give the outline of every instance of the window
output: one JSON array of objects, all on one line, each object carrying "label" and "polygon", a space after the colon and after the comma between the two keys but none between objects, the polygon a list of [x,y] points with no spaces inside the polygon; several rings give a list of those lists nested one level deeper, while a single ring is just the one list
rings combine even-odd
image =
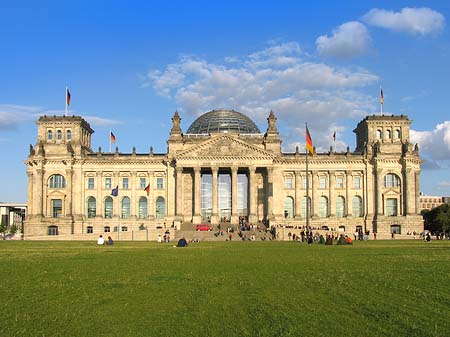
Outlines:
[{"label": "window", "polygon": [[285,188],[288,189],[292,189],[293,187],[293,181],[292,177],[285,177]]},{"label": "window", "polygon": [[105,198],[104,216],[105,218],[110,219],[112,218],[113,212],[113,201],[112,197],[109,196]]},{"label": "window", "polygon": [[62,216],[62,199],[53,199],[52,202],[52,217],[54,218],[58,218]]},{"label": "window", "polygon": [[287,218],[293,218],[294,216],[294,201],[292,197],[287,197],[285,198],[284,207],[284,217]]},{"label": "window", "polygon": [[340,218],[344,217],[345,204],[345,200],[344,197],[340,196],[338,196],[336,200],[336,217]]},{"label": "window", "polygon": [[88,218],[95,218],[96,214],[96,199],[92,196],[88,198],[88,203],[87,207],[88,213]]},{"label": "window", "polygon": [[87,232],[88,234],[92,234],[93,232],[93,227],[92,226],[88,226],[87,228]]},{"label": "window", "polygon": [[127,189],[129,188],[128,185],[128,181],[129,181],[127,177],[124,177],[122,181],[122,187],[123,189]]},{"label": "window", "polygon": [[381,139],[382,132],[380,131],[382,130],[377,130],[376,133],[376,139]]},{"label": "window", "polygon": [[58,235],[58,226],[51,225],[53,226],[49,226],[48,229],[48,235]]},{"label": "window", "polygon": [[387,139],[391,139],[391,130],[386,130],[386,137]]},{"label": "window", "polygon": [[397,216],[397,199],[395,198],[388,198],[386,201],[386,215],[389,216]]},{"label": "window", "polygon": [[320,178],[319,176],[319,188],[322,189],[326,189],[327,187],[327,178],[325,176],[321,176]]},{"label": "window", "polygon": [[156,201],[156,217],[157,219],[161,219],[165,217],[165,201],[163,197],[158,197]]},{"label": "window", "polygon": [[66,133],[66,138],[67,140],[71,140],[72,136],[71,130],[67,130]]},{"label": "window", "polygon": [[122,218],[126,219],[130,217],[130,198],[128,197],[124,197],[122,200]]},{"label": "window", "polygon": [[391,233],[396,234],[401,234],[401,226],[397,224],[393,225],[391,225]]},{"label": "window", "polygon": [[384,176],[384,187],[396,187],[400,186],[400,179],[396,174],[390,173]]},{"label": "window", "polygon": [[342,225],[338,227],[338,232],[344,233],[345,231],[345,226],[342,226]]},{"label": "window", "polygon": [[94,178],[88,178],[88,189],[93,189],[95,188],[94,181],[95,183]]},{"label": "window", "polygon": [[401,138],[401,134],[400,129],[399,131],[398,129],[394,131],[394,137],[395,139],[399,139]]},{"label": "window", "polygon": [[354,196],[352,202],[352,213],[353,217],[362,217],[363,215],[362,198],[358,196]]},{"label": "window", "polygon": [[146,186],[146,178],[140,178],[140,188],[141,190],[146,188],[147,184]]},{"label": "window", "polygon": [[358,175],[358,177],[353,177],[353,188],[356,189],[360,189],[361,187],[361,179]]},{"label": "window", "polygon": [[147,208],[148,210],[147,203],[147,198],[145,197],[140,197],[139,201],[139,205],[138,216],[140,219],[147,218]]},{"label": "window", "polygon": [[302,199],[301,208],[301,214],[302,218],[306,218],[307,202],[309,199],[309,217],[311,217],[311,198],[306,199],[308,198],[305,195]]},{"label": "window", "polygon": [[337,178],[336,176],[336,187],[341,189],[344,188],[344,178],[342,176],[338,176]]},{"label": "window", "polygon": [[52,130],[48,130],[47,132],[47,136],[48,140],[52,140],[53,138],[53,134]]},{"label": "window", "polygon": [[318,215],[320,218],[324,218],[328,217],[328,201],[327,197],[323,196],[322,195],[319,199],[319,202]]},{"label": "window", "polygon": [[157,177],[157,189],[163,189],[163,178],[161,177]]},{"label": "window", "polygon": [[107,177],[109,178],[105,178],[105,189],[111,189],[111,184],[112,186],[111,182],[111,178]]},{"label": "window", "polygon": [[109,233],[111,231],[110,226],[105,226],[104,228],[104,232],[107,233]]},{"label": "window", "polygon": [[49,187],[52,188],[66,188],[66,183],[65,179],[62,175],[56,174],[54,175],[52,175],[49,179]]},{"label": "window", "polygon": [[121,229],[122,233],[123,232],[129,231],[128,230],[127,226],[122,226]]},{"label": "window", "polygon": [[57,139],[60,140],[62,139],[62,131],[61,130],[57,130]]},{"label": "window", "polygon": [[302,188],[305,189],[306,189],[307,185],[307,179],[306,177],[302,177]]}]

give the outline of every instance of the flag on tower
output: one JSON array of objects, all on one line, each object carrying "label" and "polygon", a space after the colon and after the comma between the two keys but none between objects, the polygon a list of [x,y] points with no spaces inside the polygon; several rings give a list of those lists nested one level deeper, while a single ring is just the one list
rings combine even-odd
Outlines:
[{"label": "flag on tower", "polygon": [[383,91],[380,85],[380,104],[384,104],[384,100]]},{"label": "flag on tower", "polygon": [[71,96],[70,92],[68,88],[66,88],[66,105],[69,106],[70,104]]},{"label": "flag on tower", "polygon": [[114,134],[110,131],[110,141],[111,143],[115,143],[116,138]]},{"label": "flag on tower", "polygon": [[112,189],[111,195],[115,197],[119,196],[118,195],[118,186],[115,187],[117,188]]},{"label": "flag on tower", "polygon": [[147,196],[149,196],[150,190],[150,184],[149,184],[145,187],[144,191],[145,190],[147,194]]},{"label": "flag on tower", "polygon": [[313,144],[307,125],[306,127],[306,148],[310,155],[313,155],[314,150],[313,148]]},{"label": "flag on tower", "polygon": [[336,141],[336,132],[335,130],[332,137],[334,142]]}]

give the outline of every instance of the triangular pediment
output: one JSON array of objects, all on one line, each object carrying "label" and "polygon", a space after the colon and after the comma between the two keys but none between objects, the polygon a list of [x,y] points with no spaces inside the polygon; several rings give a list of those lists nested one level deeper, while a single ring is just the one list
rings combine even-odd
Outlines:
[{"label": "triangular pediment", "polygon": [[246,143],[246,142],[229,135],[223,135],[210,139],[201,144],[194,145],[190,148],[180,152],[176,155],[178,159],[198,158],[228,158],[237,157],[241,159],[249,158],[268,159],[273,159],[275,156],[271,153],[254,145]]}]

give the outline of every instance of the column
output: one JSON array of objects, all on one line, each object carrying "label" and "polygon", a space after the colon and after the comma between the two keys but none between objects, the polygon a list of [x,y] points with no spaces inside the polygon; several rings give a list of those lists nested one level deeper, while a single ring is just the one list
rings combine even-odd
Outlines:
[{"label": "column", "polygon": [[[103,185],[102,176],[102,172],[97,170],[96,175],[96,185],[97,189],[96,208],[96,218],[102,218],[103,216],[103,211],[104,205],[102,191],[102,183]],[[87,216],[87,211],[83,213]]]},{"label": "column", "polygon": [[43,190],[43,169],[41,168],[36,169],[37,175],[37,191],[36,195],[38,196],[37,201],[37,208],[36,213],[37,215],[42,217],[43,215],[43,201],[44,197]]},{"label": "column", "polygon": [[302,180],[301,171],[295,171],[295,219],[299,220],[301,217],[301,207],[302,197],[301,188]]},{"label": "column", "polygon": [[254,223],[258,222],[257,221],[257,194],[256,173],[256,168],[254,167],[249,167],[249,194],[250,203],[249,218],[249,222]]},{"label": "column", "polygon": [[231,167],[231,173],[232,193],[232,208],[231,223],[233,224],[237,224],[239,223],[238,210],[238,180],[238,167]]},{"label": "column", "polygon": [[415,203],[415,214],[420,214],[420,202],[419,198],[420,194],[420,172],[414,172],[415,182],[415,193],[414,197]]},{"label": "column", "polygon": [[154,193],[153,191],[155,190],[154,185],[154,172],[150,171],[147,173],[148,177],[148,182],[150,186],[150,192],[148,198],[148,213],[150,221],[155,219],[155,204],[156,200],[154,198]]},{"label": "column", "polygon": [[202,219],[201,218],[201,168],[197,166],[195,167],[194,168],[194,213],[193,220],[192,220],[194,224],[200,224]]},{"label": "column", "polygon": [[[121,191],[120,180],[119,172],[113,172],[112,186],[110,187],[114,188],[119,185],[119,193],[117,197],[112,196],[113,200],[113,217],[117,217],[120,218],[121,216],[121,204],[119,200],[121,199],[122,192]],[[120,227],[119,230],[120,232]]]},{"label": "column", "polygon": [[335,217],[336,212],[335,205],[336,200],[335,199],[335,171],[330,170],[329,173],[329,216],[331,217]]},{"label": "column", "polygon": [[34,210],[33,199],[34,201],[33,194],[33,172],[29,171],[27,172],[28,180],[28,197],[27,208],[28,206],[27,213],[27,218],[29,218],[34,215]]},{"label": "column", "polygon": [[219,222],[218,209],[218,167],[213,167],[211,168],[212,172],[212,207],[211,224],[218,224]]},{"label": "column", "polygon": [[311,181],[312,181],[311,188],[311,215],[313,219],[317,219],[318,217],[317,210],[318,212],[318,188],[319,184],[318,179],[318,175],[317,171],[311,171],[312,178]]},{"label": "column", "polygon": [[[66,197],[65,212],[65,216],[70,217],[72,216],[72,179],[73,171],[70,167],[69,169],[66,169]],[[84,180],[83,183],[84,185]]]},{"label": "column", "polygon": [[183,191],[182,176],[183,168],[181,167],[176,167],[176,215],[178,216],[182,216],[183,212]]},{"label": "column", "polygon": [[137,219],[138,212],[136,211],[138,207],[137,207],[139,202],[139,198],[136,199],[136,185],[140,183],[136,180],[137,176],[137,172],[133,171],[131,173],[131,181],[128,183],[131,184],[131,191],[130,210],[130,217],[133,219]]},{"label": "column", "polygon": [[268,167],[267,170],[267,179],[268,185],[266,190],[267,196],[267,215],[269,220],[271,220],[274,218],[273,205],[274,201],[273,192],[274,192],[273,185],[273,173],[274,169],[272,167]]},{"label": "column", "polygon": [[350,191],[349,191],[352,178],[350,169],[349,171],[348,169],[346,172],[346,196],[345,209],[344,213],[346,217],[352,217],[352,200],[350,200]]},{"label": "column", "polygon": [[383,170],[378,168],[376,168],[376,202],[377,208],[376,206],[377,215],[380,216],[384,215],[383,204],[382,194],[383,182]]}]

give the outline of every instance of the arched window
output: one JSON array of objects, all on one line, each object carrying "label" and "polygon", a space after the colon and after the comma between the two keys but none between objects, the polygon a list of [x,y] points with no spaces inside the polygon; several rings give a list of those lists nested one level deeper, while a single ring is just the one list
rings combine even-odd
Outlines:
[{"label": "arched window", "polygon": [[336,200],[336,217],[340,218],[344,217],[345,204],[345,200],[344,197],[340,196],[338,196]]},{"label": "arched window", "polygon": [[353,217],[362,217],[363,215],[362,198],[359,196],[354,196],[352,202],[352,213]]},{"label": "arched window", "polygon": [[95,197],[92,197],[92,196],[88,198],[87,204],[87,208],[88,218],[95,218],[96,214],[96,201]]},{"label": "arched window", "polygon": [[327,197],[323,196],[322,195],[319,199],[319,202],[318,215],[320,218],[324,218],[328,217],[328,201]]},{"label": "arched window", "polygon": [[396,174],[390,173],[388,174],[386,174],[384,178],[384,187],[396,187],[400,186],[400,179]]},{"label": "arched window", "polygon": [[72,136],[71,130],[67,130],[66,133],[66,138],[67,140],[71,140]]},{"label": "arched window", "polygon": [[156,217],[157,219],[161,219],[165,217],[165,201],[163,197],[159,196],[156,201]]},{"label": "arched window", "polygon": [[138,206],[139,211],[139,215],[138,215],[140,219],[147,218],[147,208],[148,210],[147,203],[147,198],[145,197],[140,197],[139,202],[139,208]]},{"label": "arched window", "polygon": [[381,139],[382,133],[382,131],[380,130],[376,130],[376,139]]},{"label": "arched window", "polygon": [[52,140],[53,138],[53,134],[52,130],[48,130],[47,132],[47,136],[48,140]]},{"label": "arched window", "polygon": [[128,197],[124,197],[122,200],[122,208],[121,206],[122,212],[122,218],[127,219],[130,217],[130,198]]},{"label": "arched window", "polygon": [[104,217],[108,219],[111,219],[113,214],[113,201],[112,197],[109,196],[105,198],[104,213]]},{"label": "arched window", "polygon": [[387,139],[391,139],[391,130],[387,129],[389,130],[386,130],[386,137]]},{"label": "arched window", "polygon": [[284,217],[287,218],[293,218],[294,216],[294,201],[292,197],[287,197],[285,198],[284,207]]},{"label": "arched window", "polygon": [[401,137],[401,133],[399,129],[398,129],[394,131],[394,138],[396,139],[400,139]]},{"label": "arched window", "polygon": [[66,182],[64,176],[57,174],[50,176],[49,181],[49,187],[52,188],[66,188]]},{"label": "arched window", "polygon": [[62,139],[62,131],[61,130],[57,130],[57,139],[60,140]]},{"label": "arched window", "polygon": [[[306,196],[305,195],[302,199],[301,208],[301,214],[302,218],[306,218],[307,214],[306,216],[307,204],[307,200],[308,200]],[[311,198],[309,198],[309,217],[311,217],[312,216],[311,211]]]}]

